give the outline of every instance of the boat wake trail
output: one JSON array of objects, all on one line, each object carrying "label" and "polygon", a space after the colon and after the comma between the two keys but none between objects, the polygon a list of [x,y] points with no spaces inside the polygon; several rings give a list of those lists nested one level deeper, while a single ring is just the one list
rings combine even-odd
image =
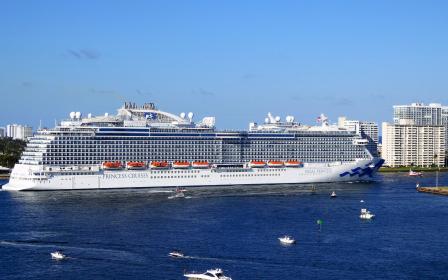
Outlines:
[{"label": "boat wake trail", "polygon": [[128,251],[122,250],[102,248],[70,246],[66,245],[69,242],[54,241],[50,242],[35,240],[26,241],[20,240],[0,240],[0,246],[14,247],[21,248],[32,248],[54,250],[62,250],[68,252],[68,254],[76,256],[74,257],[70,257],[71,259],[90,260],[103,260],[112,261],[129,262],[131,259],[133,262],[140,263],[144,262],[144,258],[134,253]]}]

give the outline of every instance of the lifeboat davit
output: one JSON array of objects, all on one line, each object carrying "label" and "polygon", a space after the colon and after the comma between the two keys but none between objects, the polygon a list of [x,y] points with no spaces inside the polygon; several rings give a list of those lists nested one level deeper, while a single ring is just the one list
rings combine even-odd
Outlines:
[{"label": "lifeboat davit", "polygon": [[209,163],[206,161],[196,161],[192,163],[192,167],[195,168],[207,168],[209,167]]},{"label": "lifeboat davit", "polygon": [[283,167],[284,163],[281,161],[268,161],[268,163],[267,163],[269,167]]},{"label": "lifeboat davit", "polygon": [[255,168],[253,167],[257,168],[260,168],[265,167],[266,163],[263,161],[256,161],[254,160],[249,163],[250,167]]},{"label": "lifeboat davit", "polygon": [[169,166],[168,162],[164,161],[152,161],[150,165],[152,169],[159,169],[168,168]]},{"label": "lifeboat davit", "polygon": [[288,161],[287,161],[283,164],[287,167],[299,167],[303,166],[303,163],[299,161],[295,160],[290,160]]},{"label": "lifeboat davit", "polygon": [[144,169],[146,168],[146,164],[144,162],[140,162],[130,161],[132,162],[127,162],[127,165],[126,165],[128,169]]},{"label": "lifeboat davit", "polygon": [[186,161],[177,161],[175,162],[174,162],[172,166],[174,167],[172,168],[177,168],[181,169],[184,168],[182,169],[188,168],[190,167],[190,163]]},{"label": "lifeboat davit", "polygon": [[122,167],[122,166],[121,162],[117,161],[113,162],[103,162],[103,169],[112,170],[121,169]]}]

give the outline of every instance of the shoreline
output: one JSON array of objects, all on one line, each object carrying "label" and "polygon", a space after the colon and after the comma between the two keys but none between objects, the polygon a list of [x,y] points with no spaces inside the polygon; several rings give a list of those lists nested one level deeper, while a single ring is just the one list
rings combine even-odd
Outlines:
[{"label": "shoreline", "polygon": [[417,190],[419,192],[435,194],[439,195],[443,195],[448,196],[448,187],[444,186],[440,187],[418,187]]},{"label": "shoreline", "polygon": [[419,172],[438,172],[436,171],[444,172],[448,172],[448,167],[402,167],[382,167],[377,171],[380,172],[385,172],[383,173],[392,172],[410,172],[408,171],[412,169],[412,171]]}]

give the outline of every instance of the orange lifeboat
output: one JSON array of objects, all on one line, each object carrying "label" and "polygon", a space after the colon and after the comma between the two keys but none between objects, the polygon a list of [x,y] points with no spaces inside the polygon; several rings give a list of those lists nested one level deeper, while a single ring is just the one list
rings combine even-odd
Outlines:
[{"label": "orange lifeboat", "polygon": [[152,161],[150,165],[152,169],[161,169],[169,167],[169,166],[168,162],[164,161]]},{"label": "orange lifeboat", "polygon": [[138,162],[130,161],[132,162],[127,162],[127,165],[126,165],[128,169],[144,169],[146,168],[146,164],[143,162]]},{"label": "orange lifeboat", "polygon": [[284,163],[281,161],[276,161],[270,160],[272,161],[268,161],[268,163],[267,163],[269,167],[283,167]]},{"label": "orange lifeboat", "polygon": [[192,167],[195,168],[207,168],[209,167],[209,163],[206,161],[196,161],[192,163]]},{"label": "orange lifeboat", "polygon": [[249,167],[256,168],[260,168],[265,167],[266,163],[263,161],[259,161],[253,160],[251,161],[250,161],[249,165],[251,166]]},{"label": "orange lifeboat", "polygon": [[287,161],[284,163],[286,167],[302,167],[303,165],[303,163],[299,161],[295,160],[290,160],[288,161]]},{"label": "orange lifeboat", "polygon": [[121,162],[117,161],[113,162],[103,162],[102,167],[103,165],[103,169],[111,170],[115,170],[123,168],[122,167],[122,166]]},{"label": "orange lifeboat", "polygon": [[174,167],[172,168],[176,168],[183,169],[188,168],[190,167],[190,163],[186,161],[177,161],[175,162],[174,162],[172,166]]}]

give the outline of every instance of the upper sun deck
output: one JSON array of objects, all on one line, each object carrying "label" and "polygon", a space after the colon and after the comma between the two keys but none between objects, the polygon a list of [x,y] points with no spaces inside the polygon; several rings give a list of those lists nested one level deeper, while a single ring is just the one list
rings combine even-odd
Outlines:
[{"label": "upper sun deck", "polygon": [[206,117],[196,124],[193,120],[194,113],[187,113],[189,114],[182,113],[178,116],[174,114],[157,109],[153,103],[146,103],[142,106],[138,106],[134,103],[126,102],[118,111],[116,115],[110,115],[107,113],[101,116],[93,116],[89,113],[86,118],[79,112],[70,112],[70,118],[61,122],[60,125],[54,128],[60,131],[79,130],[91,128],[112,127],[121,127],[125,128],[138,127],[144,127],[166,129],[214,129],[215,125],[215,117]]},{"label": "upper sun deck", "polygon": [[116,132],[131,131],[136,129],[145,130],[157,133],[172,133],[193,134],[210,133],[227,134],[227,136],[237,136],[243,134],[259,135],[268,133],[273,135],[284,134],[292,135],[296,134],[313,135],[319,134],[330,135],[353,135],[353,133],[329,124],[328,120],[323,114],[317,119],[322,125],[314,126],[304,125],[295,121],[293,116],[287,116],[285,121],[281,121],[281,117],[273,117],[269,112],[264,124],[250,123],[248,131],[223,130],[215,131],[215,117],[205,117],[197,123],[193,122],[194,113],[181,113],[177,115],[160,110],[152,103],[146,103],[141,106],[139,106],[134,103],[126,102],[118,111],[116,115],[110,115],[106,113],[100,116],[93,116],[89,113],[86,118],[79,112],[72,112],[69,119],[63,121],[53,129],[46,130],[41,132],[43,134],[67,134],[78,135],[95,134],[107,131],[110,134]]}]

